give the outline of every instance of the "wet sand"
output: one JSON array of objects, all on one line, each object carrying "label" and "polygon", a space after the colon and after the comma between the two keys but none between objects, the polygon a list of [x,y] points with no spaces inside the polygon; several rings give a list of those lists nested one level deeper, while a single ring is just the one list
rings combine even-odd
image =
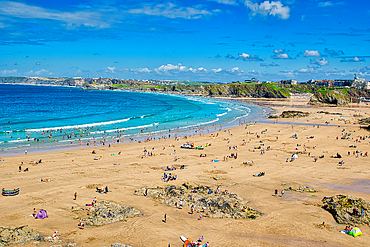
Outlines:
[{"label": "wet sand", "polygon": [[[277,120],[280,124],[262,122],[249,126],[240,126],[216,132],[218,138],[210,134],[194,136],[178,141],[171,139],[137,143],[126,143],[118,145],[79,149],[4,157],[0,163],[1,185],[6,189],[20,188],[20,195],[13,197],[1,197],[1,211],[0,226],[19,226],[28,225],[41,234],[49,236],[58,229],[60,238],[73,241],[80,246],[107,246],[114,243],[123,243],[135,246],[183,246],[179,236],[184,235],[194,240],[201,236],[213,246],[367,246],[370,241],[370,227],[360,226],[363,233],[362,237],[354,238],[340,232],[345,226],[336,224],[332,216],[318,206],[324,196],[332,196],[338,194],[350,195],[370,201],[369,190],[350,190],[345,188],[368,186],[370,158],[354,155],[352,151],[368,152],[370,139],[353,142],[361,136],[369,136],[370,132],[359,128],[356,123],[358,119],[368,117],[369,107],[305,107],[307,100],[274,101],[274,108],[278,112],[286,110],[297,110],[311,112],[310,117]],[[248,205],[261,211],[265,214],[255,220],[215,219],[204,218],[198,221],[199,214],[191,215],[189,206],[179,209],[170,207],[146,197],[133,195],[135,190],[148,185],[179,185],[187,181],[193,181],[207,185],[220,185],[221,189],[233,192],[250,201]],[[70,208],[91,203],[95,196],[99,200],[107,200],[139,209],[144,215],[100,227],[87,227],[82,230],[77,227],[78,221]],[[166,183],[161,180],[163,173],[162,166],[185,165],[188,169],[172,171],[179,176],[177,180]],[[272,196],[275,189],[282,190],[290,186],[307,186],[316,189],[318,193],[304,193],[287,191],[284,196]],[[47,210],[49,218],[42,220],[36,220],[29,216],[34,208]],[[180,145],[187,141],[199,145],[213,144],[203,150],[181,149]],[[95,191],[96,186],[108,186],[111,191],[107,194],[100,194]],[[351,135],[352,140],[341,140],[343,129]],[[143,156],[144,148],[158,155],[148,157]],[[297,152],[299,157],[290,163],[285,161]],[[339,112],[343,115],[321,114],[317,111]],[[18,172],[18,166],[24,161],[22,169],[29,168],[29,172]],[[238,153],[238,158],[222,159],[232,153]],[[262,140],[266,154],[254,148],[260,146]],[[330,227],[325,229],[318,227],[323,221]],[[340,153],[343,158],[337,159],[328,157]],[[267,174],[262,177],[252,176],[262,171]],[[314,162],[313,156],[326,156]],[[38,182],[40,178],[52,180],[49,182]],[[327,122],[334,126],[316,126]],[[253,160],[253,166],[242,164]],[[35,246],[32,241],[22,246]],[[78,193],[77,200],[73,200],[74,192]],[[29,164],[41,159],[41,164]],[[167,223],[161,222],[167,213]],[[44,242],[36,246],[50,246]],[[291,138],[296,133],[299,139]],[[80,213],[80,217],[86,217],[85,213]],[[353,117],[354,113],[363,117]],[[93,149],[98,154],[90,154]],[[200,154],[208,154],[201,159]],[[349,148],[354,144],[358,148]],[[229,146],[238,148],[229,150]],[[174,161],[175,155],[180,160]],[[338,164],[343,159],[344,165]],[[215,158],[220,162],[212,162]],[[217,181],[213,177],[222,178]]]}]

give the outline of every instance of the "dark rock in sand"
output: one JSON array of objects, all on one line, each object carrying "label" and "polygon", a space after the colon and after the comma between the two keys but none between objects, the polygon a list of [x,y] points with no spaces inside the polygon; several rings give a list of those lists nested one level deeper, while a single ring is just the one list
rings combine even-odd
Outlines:
[{"label": "dark rock in sand", "polygon": [[287,118],[304,117],[309,116],[309,113],[308,112],[296,111],[283,111],[280,116],[280,118]]},{"label": "dark rock in sand", "polygon": [[332,214],[337,223],[343,224],[354,225],[370,225],[370,202],[364,200],[360,198],[356,198],[349,196],[339,195],[331,197],[325,197],[321,200],[324,203],[323,208]]},{"label": "dark rock in sand", "polygon": [[370,125],[370,118],[366,118],[359,120],[359,124],[362,125]]},{"label": "dark rock in sand", "polygon": [[[133,193],[136,195],[151,197],[153,199],[157,200],[170,206],[175,206],[175,203],[179,204],[180,199],[183,201],[183,206],[191,207],[193,204],[196,209],[201,209],[206,208],[205,217],[216,218],[230,218],[241,219],[250,218],[254,219],[262,215],[262,213],[247,206],[248,202],[244,198],[240,197],[236,194],[226,193],[219,193],[215,194],[217,187],[204,186],[194,182],[187,182],[179,186],[168,186],[164,188],[153,186],[147,186],[137,190]],[[210,189],[212,190],[212,194],[207,194]],[[234,208],[235,203],[236,203],[236,207]],[[243,207],[243,210],[240,208]]]},{"label": "dark rock in sand", "polygon": [[321,114],[334,115],[342,115],[344,114],[335,112],[333,113],[325,111],[318,111],[317,113]]},{"label": "dark rock in sand", "polygon": [[12,226],[8,226],[6,227],[0,227],[0,246],[7,246],[10,244],[18,244],[30,241],[36,240],[40,240],[40,235],[31,228],[27,226],[16,227]]},{"label": "dark rock in sand", "polygon": [[[140,211],[132,207],[111,202],[107,201],[100,201],[93,205],[90,210],[89,217],[84,219],[86,225],[95,226],[100,226],[108,224],[115,222],[124,220],[125,218],[138,216],[142,214]],[[113,216],[108,218],[109,209]]]}]

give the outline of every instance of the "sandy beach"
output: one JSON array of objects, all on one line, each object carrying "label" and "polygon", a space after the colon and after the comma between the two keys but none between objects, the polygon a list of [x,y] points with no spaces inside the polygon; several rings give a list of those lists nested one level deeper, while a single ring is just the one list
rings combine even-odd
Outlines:
[{"label": "sandy beach", "polygon": [[[369,131],[359,128],[358,119],[369,117],[369,105],[354,105],[342,107],[307,107],[307,100],[256,100],[274,108],[277,114],[287,110],[297,110],[311,113],[305,118],[274,119],[261,123],[240,126],[203,135],[192,136],[187,138],[160,140],[138,143],[128,143],[55,152],[0,157],[1,188],[9,189],[20,188],[20,195],[12,197],[1,197],[1,208],[0,226],[22,226],[27,225],[42,235],[49,236],[58,231],[58,238],[75,243],[79,246],[109,246],[115,243],[122,243],[134,246],[182,246],[180,234],[195,240],[200,236],[212,246],[368,246],[370,242],[370,227],[359,226],[364,235],[355,238],[340,232],[345,226],[336,223],[332,215],[320,207],[322,197],[341,194],[348,195],[370,201],[369,157],[353,154],[354,151],[369,152],[369,139],[359,140],[364,136],[370,136]],[[260,211],[264,214],[256,219],[203,218],[199,221],[199,213],[189,214],[191,208],[186,205],[181,209],[169,206],[147,197],[134,195],[134,191],[148,185],[159,186],[180,185],[188,181],[210,186],[219,186],[222,191],[227,190],[249,200],[248,206]],[[76,206],[87,209],[86,204],[90,204],[96,196],[97,201],[105,200],[136,208],[142,215],[99,227],[78,228],[79,218],[87,218],[86,210],[76,212],[71,209]],[[187,168],[171,171],[178,176],[176,181],[164,182],[161,178],[164,172],[162,166],[183,165]],[[313,188],[317,193],[286,191],[282,197],[281,190],[297,186]],[[31,217],[34,208],[47,210],[48,218],[42,220]],[[207,146],[202,150],[179,148],[186,142]],[[50,246],[50,243],[30,241],[21,246]],[[96,187],[108,186],[110,192],[106,194],[96,193]],[[344,132],[351,133],[351,139],[341,139]],[[19,172],[18,168],[23,161],[22,170],[28,167],[29,172]],[[293,153],[298,153],[298,158],[288,163]],[[237,158],[225,158],[232,153],[237,153]],[[155,155],[149,156],[144,154],[145,149]],[[341,159],[333,158],[337,153],[342,155]],[[265,172],[264,176],[254,177],[261,172]],[[315,162],[313,158],[325,155]],[[264,153],[259,148],[263,142]],[[162,221],[166,213],[167,223]],[[336,115],[320,112],[341,113]],[[38,181],[41,179],[51,180],[47,182]],[[278,195],[274,196],[274,190],[278,190]],[[75,191],[78,197],[73,200]],[[206,157],[199,156],[206,153]]]}]

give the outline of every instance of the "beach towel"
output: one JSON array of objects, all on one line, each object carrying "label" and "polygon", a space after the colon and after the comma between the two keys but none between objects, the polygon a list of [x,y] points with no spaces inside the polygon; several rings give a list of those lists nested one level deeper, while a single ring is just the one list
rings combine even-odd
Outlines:
[{"label": "beach towel", "polygon": [[2,192],[2,196],[15,196],[19,194],[19,188],[12,190],[5,190],[3,187]]}]

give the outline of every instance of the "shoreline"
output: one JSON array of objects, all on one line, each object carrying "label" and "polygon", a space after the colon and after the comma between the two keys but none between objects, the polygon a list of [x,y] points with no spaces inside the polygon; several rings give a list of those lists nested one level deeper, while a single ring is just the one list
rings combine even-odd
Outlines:
[{"label": "shoreline", "polygon": [[[81,141],[81,143],[68,144],[65,140],[65,144],[61,144],[61,142],[55,142],[56,146],[49,143],[45,144],[38,143],[35,146],[33,142],[29,140],[30,144],[20,147],[9,148],[5,150],[0,150],[0,156],[6,157],[23,154],[26,150],[30,153],[35,153],[50,152],[73,149],[83,149],[92,146],[91,140],[87,141]],[[192,135],[196,132],[202,132],[207,131],[212,134],[216,130],[228,128],[240,125],[240,121],[254,122],[251,120],[247,120],[249,115],[239,116],[230,122],[213,125],[198,125],[185,130],[176,130],[176,128],[170,129],[176,137],[182,137],[188,135]],[[132,91],[139,93],[144,93],[170,95],[178,96],[179,95],[212,99],[233,102],[238,102],[238,104],[242,104],[246,103],[259,108],[264,112],[256,117],[257,120],[265,119],[268,114],[273,110],[268,107],[255,105],[251,102],[246,102],[231,98],[227,98],[207,97],[199,95],[170,93],[160,92]],[[155,138],[161,138],[160,131],[153,131],[147,132],[141,135],[136,133],[124,135],[119,138],[121,143],[144,142],[147,138],[147,136],[151,136]],[[57,87],[61,85],[57,85],[27,84],[15,83],[13,85],[47,86],[53,86]],[[103,91],[112,91],[133,92],[130,90],[112,90],[106,89]],[[69,87],[83,89],[83,88],[68,86],[61,86],[64,87]],[[106,143],[114,144],[116,143],[109,143],[113,141],[111,140]],[[9,83],[1,83],[4,84],[11,84]],[[134,141],[129,139],[134,138]],[[99,145],[93,147],[98,147]],[[90,143],[90,145],[86,144]]]}]

